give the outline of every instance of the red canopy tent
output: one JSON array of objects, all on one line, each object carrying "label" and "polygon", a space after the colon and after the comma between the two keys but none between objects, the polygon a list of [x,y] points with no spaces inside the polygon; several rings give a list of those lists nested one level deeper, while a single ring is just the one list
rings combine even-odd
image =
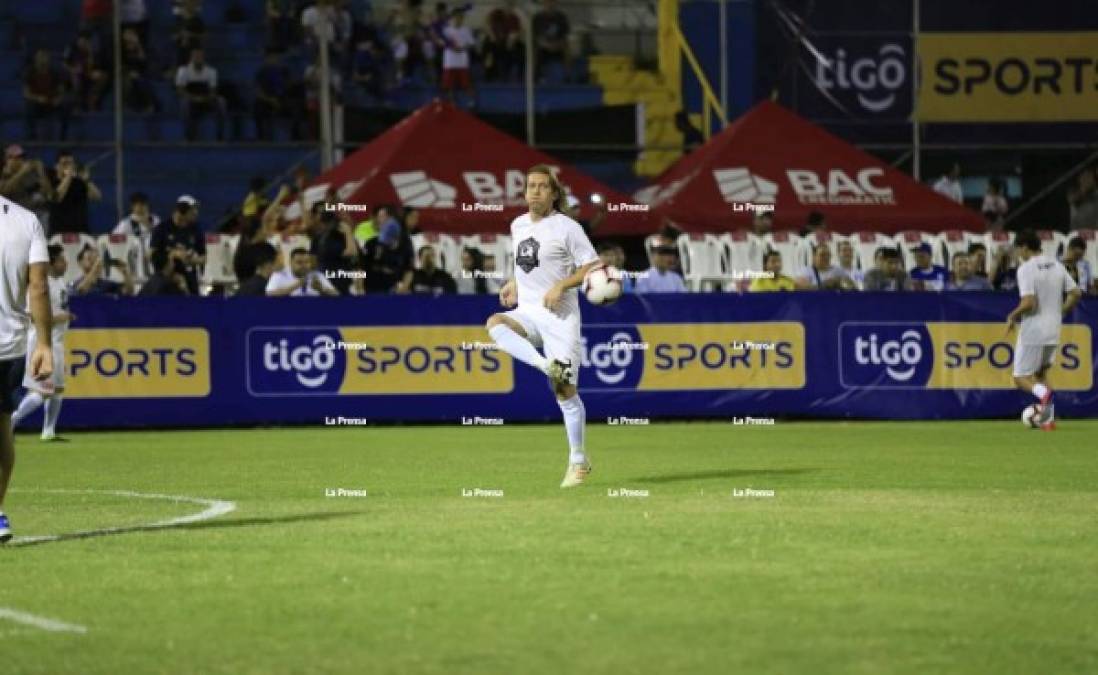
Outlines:
[{"label": "red canopy tent", "polygon": [[318,176],[307,193],[309,200],[321,199],[330,186],[335,189],[342,204],[361,205],[402,204],[419,208],[421,229],[455,234],[508,233],[511,220],[527,210],[523,199],[526,170],[537,163],[558,167],[557,176],[570,191],[584,202],[582,217],[594,214],[588,200],[594,192],[603,195],[611,209],[598,234],[619,234],[647,233],[655,230],[654,219],[650,213],[619,208],[632,200],[568,165],[530,147],[446,102],[437,100],[417,110],[334,167]]},{"label": "red canopy tent", "polygon": [[812,210],[825,214],[828,229],[842,234],[864,229],[890,233],[906,230],[936,232],[947,229],[984,230],[982,216],[942,196],[898,170],[808,122],[775,103],[766,100],[752,108],[706,144],[679,160],[658,178],[656,184],[638,192],[637,199],[651,205],[656,213],[670,218],[690,229],[733,230],[747,226],[758,209],[773,209],[776,229],[800,229]]}]

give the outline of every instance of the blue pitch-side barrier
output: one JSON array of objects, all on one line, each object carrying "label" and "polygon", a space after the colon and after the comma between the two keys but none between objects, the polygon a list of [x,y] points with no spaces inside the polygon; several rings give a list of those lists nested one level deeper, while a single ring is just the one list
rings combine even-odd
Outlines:
[{"label": "blue pitch-side barrier", "polygon": [[[490,341],[482,323],[499,306],[493,297],[374,297],[365,298],[203,299],[73,299],[72,307],[78,318],[66,341],[68,388],[62,423],[64,427],[121,427],[299,423],[324,424],[327,417],[460,423],[463,417],[501,418],[507,422],[558,419],[560,414],[543,375],[499,352],[479,348]],[[626,297],[610,308],[583,307],[585,347],[580,387],[591,421],[614,417],[780,417],[944,419],[1016,415],[1028,399],[1010,383],[1013,337],[1007,339],[1003,319],[1017,299],[1007,294],[901,294],[776,293],[744,296],[729,294]],[[1086,300],[1070,319],[1052,378],[1060,417],[1098,414],[1093,333],[1098,325],[1097,308]],[[357,349],[330,349],[329,342],[359,343]]]}]

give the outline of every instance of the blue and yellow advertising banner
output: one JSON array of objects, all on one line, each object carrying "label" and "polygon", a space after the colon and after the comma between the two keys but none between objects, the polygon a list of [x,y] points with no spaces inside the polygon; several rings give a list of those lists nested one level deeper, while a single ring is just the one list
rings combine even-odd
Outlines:
[{"label": "blue and yellow advertising banner", "polygon": [[1061,122],[1098,120],[1098,32],[1007,32],[973,33],[921,33],[917,41],[921,76],[916,116],[923,122]]},{"label": "blue and yellow advertising banner", "polygon": [[[73,299],[78,320],[66,337],[66,423],[73,427],[201,426],[243,424],[323,424],[327,418],[350,417],[380,422],[452,422],[478,416],[515,422],[558,419],[560,413],[544,375],[498,350],[482,325],[499,307],[494,297],[368,297],[367,298]],[[742,416],[910,419],[935,419],[1015,416],[1029,397],[1015,390],[1011,377],[1015,345],[1002,320],[1017,302],[1013,295],[989,293],[912,293],[903,295],[816,292],[798,293],[628,296],[610,307],[583,306],[579,387],[591,420],[604,417],[729,418]],[[1050,374],[1060,417],[1098,414],[1094,333],[1098,325],[1098,307],[1088,298],[1067,319]]]}]

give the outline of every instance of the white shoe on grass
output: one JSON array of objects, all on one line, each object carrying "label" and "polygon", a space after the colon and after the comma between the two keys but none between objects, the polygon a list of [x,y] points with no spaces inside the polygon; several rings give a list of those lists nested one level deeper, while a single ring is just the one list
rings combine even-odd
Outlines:
[{"label": "white shoe on grass", "polygon": [[571,464],[569,465],[564,478],[560,486],[562,488],[576,487],[583,484],[586,478],[592,472],[592,465],[588,462],[581,464]]}]

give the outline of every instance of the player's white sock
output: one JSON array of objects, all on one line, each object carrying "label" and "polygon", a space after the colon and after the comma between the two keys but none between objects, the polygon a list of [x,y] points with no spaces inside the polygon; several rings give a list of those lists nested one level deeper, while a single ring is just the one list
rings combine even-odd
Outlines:
[{"label": "player's white sock", "polygon": [[21,401],[17,409],[12,416],[11,423],[13,428],[25,418],[36,410],[42,405],[44,400],[41,394],[35,391],[28,391]]},{"label": "player's white sock", "polygon": [[548,360],[538,353],[531,342],[517,333],[511,328],[503,323],[490,328],[489,333],[498,346],[513,357],[543,372],[547,366]]},{"label": "player's white sock", "polygon": [[586,416],[586,409],[580,397],[577,393],[571,398],[564,400],[557,399],[558,404],[562,411],[570,448],[569,464],[583,464],[587,462],[584,446],[584,439]]},{"label": "player's white sock", "polygon": [[1033,395],[1039,399],[1041,399],[1048,393],[1048,388],[1045,384],[1041,383],[1036,383],[1033,387],[1031,391]]},{"label": "player's white sock", "polygon": [[45,416],[43,429],[43,433],[50,435],[54,434],[61,409],[63,397],[59,394],[55,394],[45,402]]}]

